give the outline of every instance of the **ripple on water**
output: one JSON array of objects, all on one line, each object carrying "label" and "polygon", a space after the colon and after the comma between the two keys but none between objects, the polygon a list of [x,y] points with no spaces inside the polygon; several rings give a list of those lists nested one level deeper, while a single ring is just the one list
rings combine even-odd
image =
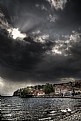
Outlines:
[{"label": "ripple on water", "polygon": [[43,121],[47,120],[52,121],[52,120],[54,121],[58,121],[66,115],[61,112],[61,110],[65,110],[66,108],[70,108],[73,112],[77,107],[79,108],[81,108],[77,106],[79,105],[80,107],[81,103],[81,100],[69,99],[64,99],[60,98],[62,99],[57,98],[53,99],[55,98],[28,98],[30,99],[26,98],[10,97],[3,97],[1,100],[1,111],[2,119],[4,120],[8,119],[6,120],[20,121],[24,120],[29,121]]}]

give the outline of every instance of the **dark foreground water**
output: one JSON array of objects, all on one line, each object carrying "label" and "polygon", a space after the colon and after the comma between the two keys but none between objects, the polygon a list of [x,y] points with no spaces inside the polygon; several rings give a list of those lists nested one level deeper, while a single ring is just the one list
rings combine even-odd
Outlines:
[{"label": "dark foreground water", "polygon": [[[70,108],[72,112],[80,108],[81,108],[81,99],[77,99],[63,98],[27,98],[11,97],[1,97],[0,105],[1,111],[0,109],[1,115],[0,113],[1,117],[0,115],[2,121],[8,120],[11,121],[25,121],[23,120],[28,121],[58,121],[63,118],[64,115],[66,115],[60,110],[65,110],[66,108]],[[70,115],[69,113],[68,115]]]}]

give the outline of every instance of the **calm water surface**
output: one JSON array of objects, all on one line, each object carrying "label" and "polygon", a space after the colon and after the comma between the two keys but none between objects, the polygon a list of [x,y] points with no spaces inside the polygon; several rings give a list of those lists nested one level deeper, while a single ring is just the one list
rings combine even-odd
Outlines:
[{"label": "calm water surface", "polygon": [[69,108],[73,111],[77,109],[81,108],[81,99],[77,99],[61,98],[27,98],[11,97],[1,97],[0,104],[1,111],[0,109],[1,120],[3,121],[7,120],[12,121],[60,121],[58,120],[62,118],[62,112],[59,111],[61,110],[65,110],[63,109]]}]

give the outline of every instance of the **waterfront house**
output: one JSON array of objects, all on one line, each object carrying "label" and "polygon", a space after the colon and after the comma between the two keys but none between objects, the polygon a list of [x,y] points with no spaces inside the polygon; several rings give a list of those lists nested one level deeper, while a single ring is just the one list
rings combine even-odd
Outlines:
[{"label": "waterfront house", "polygon": [[35,96],[41,96],[45,95],[45,92],[42,90],[34,90],[32,94]]}]

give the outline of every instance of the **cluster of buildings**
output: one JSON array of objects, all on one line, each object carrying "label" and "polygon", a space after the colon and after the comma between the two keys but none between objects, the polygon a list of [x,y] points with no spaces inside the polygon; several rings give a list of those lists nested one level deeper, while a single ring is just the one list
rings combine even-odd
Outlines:
[{"label": "cluster of buildings", "polygon": [[[68,95],[68,97],[76,95],[80,95],[81,93],[81,80],[75,80],[74,82],[62,83],[58,84],[54,84],[52,85],[54,90],[52,90],[54,91],[49,94],[45,94],[45,92],[43,88],[40,89],[36,88],[36,89],[33,87],[27,87],[28,91],[29,89],[29,94],[33,96],[47,96],[45,95],[54,96],[58,96],[67,97]],[[24,89],[21,89],[14,92],[15,97],[16,96],[20,96],[22,92]]]},{"label": "cluster of buildings", "polygon": [[56,84],[55,87],[55,95],[57,96],[58,95],[67,96],[71,96],[73,92],[73,90],[71,86],[71,84],[70,86],[68,82],[67,84],[65,83],[61,84]]},{"label": "cluster of buildings", "polygon": [[66,83],[56,84],[54,85],[55,89],[54,95],[55,94],[57,97],[58,95],[63,96],[70,96],[77,95],[81,94],[81,80],[75,80],[74,82],[70,82]]},{"label": "cluster of buildings", "polygon": [[[55,90],[48,95],[52,96],[57,96],[68,97],[76,95],[80,95],[81,93],[81,80],[75,80],[74,82],[70,82],[66,83],[55,84],[53,85],[54,89]],[[41,96],[46,95],[44,91],[41,89],[42,90],[37,90],[33,91],[33,95]]]}]

